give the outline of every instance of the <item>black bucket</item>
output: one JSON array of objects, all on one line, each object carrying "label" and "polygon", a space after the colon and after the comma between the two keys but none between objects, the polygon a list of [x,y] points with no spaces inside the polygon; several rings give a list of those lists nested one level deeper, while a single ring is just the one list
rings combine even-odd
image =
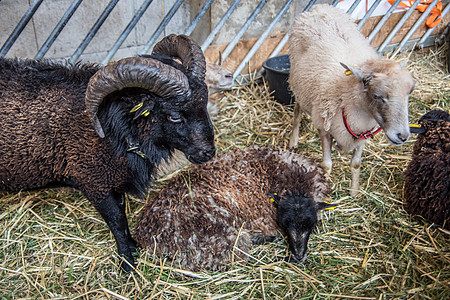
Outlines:
[{"label": "black bucket", "polygon": [[273,92],[273,95],[276,101],[282,104],[286,105],[293,104],[295,101],[294,97],[289,87],[288,80],[290,67],[290,63],[288,53],[283,55],[277,56],[267,59],[263,64],[265,71],[265,78],[268,83],[270,92]]}]

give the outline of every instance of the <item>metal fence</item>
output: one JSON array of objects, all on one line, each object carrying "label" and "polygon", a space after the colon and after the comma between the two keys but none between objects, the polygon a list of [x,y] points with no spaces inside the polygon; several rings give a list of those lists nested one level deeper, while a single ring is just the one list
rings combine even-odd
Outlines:
[{"label": "metal fence", "polygon": [[[431,28],[418,40],[411,39],[412,35],[428,16],[431,10],[439,0],[435,0],[430,4],[429,9],[425,10],[400,43],[391,44],[391,41],[398,31],[410,16],[420,1],[418,0],[412,3],[412,7],[407,11],[383,42],[378,48],[378,52],[396,51],[412,47],[412,45],[426,46],[432,45],[434,41],[433,32],[435,28]],[[242,59],[233,74],[235,78],[239,77],[246,66],[264,42],[272,32],[275,25],[285,16],[286,12],[295,0],[286,0],[274,14],[273,18],[265,27],[264,31],[248,52]],[[107,53],[100,63],[105,64],[110,61],[138,23],[152,2],[152,0],[146,0],[142,3]],[[102,25],[112,12],[119,0],[111,0],[101,13],[88,33],[77,48],[73,50],[73,54],[67,59],[72,63],[77,61],[98,32]],[[38,50],[34,58],[39,59],[45,56],[80,5],[83,0],[74,0],[46,40]],[[38,10],[44,0],[33,0],[28,9],[1,47],[0,56],[5,56]],[[260,0],[254,9],[236,31],[235,35],[229,42],[222,54],[224,62],[257,17],[264,9],[269,0]],[[176,0],[173,5],[167,12],[162,20],[138,54],[144,54],[150,52],[153,46],[161,37],[162,33],[185,0]],[[199,43],[204,51],[213,43],[214,39],[223,32],[223,26],[234,16],[233,12],[238,8],[241,0],[233,0],[223,15],[204,40]],[[211,6],[214,0],[205,0],[198,12],[186,28],[181,31],[188,36],[192,33]],[[397,0],[379,21],[370,33],[367,39],[372,40],[392,14],[401,0]],[[380,3],[387,0],[375,0],[366,13],[358,23],[360,29],[367,22]],[[285,34],[274,49],[267,58],[278,55],[288,41],[289,28],[286,28]],[[362,0],[355,0],[347,11],[350,15]],[[309,0],[302,10],[307,11],[315,4],[317,0]],[[442,19],[449,12],[450,4],[442,10]],[[337,5],[340,0],[334,0],[330,4]]]}]

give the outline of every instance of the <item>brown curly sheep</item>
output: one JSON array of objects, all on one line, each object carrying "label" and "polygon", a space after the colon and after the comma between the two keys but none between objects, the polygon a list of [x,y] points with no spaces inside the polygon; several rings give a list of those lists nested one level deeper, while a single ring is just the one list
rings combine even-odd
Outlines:
[{"label": "brown curly sheep", "polygon": [[406,210],[413,215],[420,215],[430,222],[436,223],[446,229],[450,229],[450,124],[450,116],[447,112],[441,111],[430,111],[421,118],[420,122],[423,129],[416,140],[413,151],[411,160],[408,165],[405,175],[404,193]]},{"label": "brown curly sheep", "polygon": [[[146,204],[137,220],[136,231],[136,239],[139,245],[148,247],[158,255],[165,255],[174,261],[175,266],[191,270],[216,270],[225,268],[234,258],[246,258],[245,254],[256,240],[260,241],[278,235],[280,230],[286,234],[291,252],[291,259],[298,261],[305,259],[308,238],[317,221],[317,211],[329,206],[323,201],[329,192],[322,169],[309,159],[297,154],[268,147],[251,146],[246,150],[235,148],[231,151],[216,157],[202,166],[194,166],[168,181],[159,193]],[[277,200],[274,206],[268,197],[268,192],[277,192]]]}]

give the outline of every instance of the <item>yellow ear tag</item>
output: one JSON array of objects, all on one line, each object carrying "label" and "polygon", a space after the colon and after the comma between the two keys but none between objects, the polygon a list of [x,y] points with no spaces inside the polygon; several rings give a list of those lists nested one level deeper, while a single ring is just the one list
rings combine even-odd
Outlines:
[{"label": "yellow ear tag", "polygon": [[272,203],[275,202],[274,198],[271,197],[270,200]]},{"label": "yellow ear tag", "polygon": [[416,128],[420,128],[423,127],[419,124],[411,124],[408,126]]},{"label": "yellow ear tag", "polygon": [[141,116],[147,117],[150,113],[147,109],[145,110],[141,113]]},{"label": "yellow ear tag", "polygon": [[143,102],[140,103],[131,109],[130,112],[131,113],[135,112],[143,106]]},{"label": "yellow ear tag", "polygon": [[[324,209],[326,210],[333,210],[337,207],[335,206],[331,206],[333,207],[328,207]],[[328,204],[332,204],[330,202],[326,201],[324,201],[324,203]]]},{"label": "yellow ear tag", "polygon": [[345,70],[344,74],[345,72],[345,75],[349,76],[354,74],[353,73],[351,70],[350,70]]}]

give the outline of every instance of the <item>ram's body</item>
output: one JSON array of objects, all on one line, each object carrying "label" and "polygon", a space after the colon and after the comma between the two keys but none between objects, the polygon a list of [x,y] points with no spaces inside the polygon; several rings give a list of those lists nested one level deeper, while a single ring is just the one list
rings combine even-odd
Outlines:
[{"label": "ram's body", "polygon": [[[68,68],[46,61],[42,62],[14,60],[0,58],[0,117],[2,129],[0,133],[0,190],[15,192],[30,189],[69,184],[83,186],[83,193],[94,194],[103,192],[97,189],[96,181],[104,179],[93,176],[99,167],[114,178],[110,181],[118,184],[115,189],[122,188],[133,181],[129,178],[117,179],[128,173],[126,159],[114,155],[114,151],[111,145],[98,137],[85,110],[84,95],[90,78],[100,67],[82,65]],[[78,181],[88,180],[92,185],[86,186]]]},{"label": "ram's body", "polygon": [[296,100],[290,146],[297,146],[302,111],[309,114],[321,137],[323,156],[323,167],[330,172],[332,166],[331,155],[332,140],[336,140],[336,149],[345,152],[354,152],[351,164],[353,176],[352,181],[352,190],[354,194],[359,188],[359,173],[362,151],[365,141],[364,136],[356,138],[345,126],[344,115],[347,120],[348,126],[357,136],[364,132],[373,132],[377,127],[381,127],[391,144],[400,145],[409,138],[408,113],[408,98],[414,86],[413,77],[397,63],[380,57],[365,38],[358,30],[353,20],[341,10],[328,5],[315,5],[311,11],[300,14],[292,29],[289,41],[290,67],[289,83]]},{"label": "ram's body", "polygon": [[[176,266],[192,270],[207,269],[221,269],[232,261],[232,256],[245,258],[244,253],[248,252],[255,238],[277,236],[280,231],[284,231],[287,235],[293,259],[302,260],[306,257],[306,245],[310,232],[314,228],[318,211],[329,191],[322,169],[311,160],[300,155],[271,148],[254,146],[246,150],[236,148],[229,152],[214,158],[209,162],[201,166],[194,166],[168,181],[161,191],[145,205],[136,223],[136,239],[140,245],[147,247],[159,255],[165,255],[174,260]],[[277,192],[281,199],[277,207],[284,207],[286,212],[280,214],[269,199],[268,192]],[[282,226],[277,225],[277,221],[282,223]]]},{"label": "ram's body", "polygon": [[[145,194],[156,166],[163,159],[168,159],[174,149],[180,149],[194,164],[208,161],[215,153],[213,129],[206,110],[207,98],[207,89],[204,81],[205,61],[200,49],[188,37],[171,35],[155,46],[154,57],[129,58],[111,63],[104,67],[89,65],[67,66],[46,61],[0,59],[0,120],[2,128],[0,132],[0,189],[8,192],[58,186],[70,186],[78,189],[89,199],[105,220],[115,237],[119,253],[128,263],[123,265],[127,271],[134,263],[135,241],[131,238],[125,213],[124,193]],[[176,62],[172,57],[180,59],[185,66]]]}]

